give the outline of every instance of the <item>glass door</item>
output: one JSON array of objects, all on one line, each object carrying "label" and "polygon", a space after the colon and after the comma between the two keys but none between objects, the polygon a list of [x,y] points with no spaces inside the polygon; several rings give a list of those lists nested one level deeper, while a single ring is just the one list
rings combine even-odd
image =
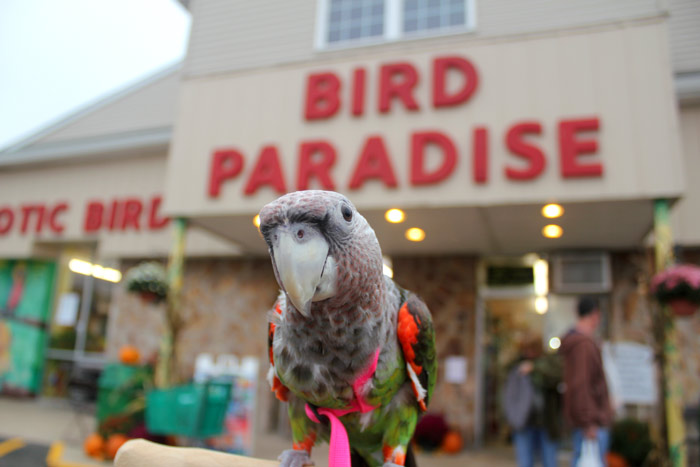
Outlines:
[{"label": "glass door", "polygon": [[46,396],[65,397],[69,378],[76,367],[98,369],[104,365],[104,352],[110,303],[116,284],[114,276],[106,278],[101,272],[105,267],[91,263],[91,251],[86,249],[67,248],[62,253],[59,262],[59,266],[55,307],[49,333],[44,392]]},{"label": "glass door", "polygon": [[509,370],[519,356],[522,345],[536,341],[543,345],[543,334],[545,327],[545,316],[536,311],[534,297],[490,299],[485,300],[485,331],[484,342],[485,376],[484,380],[485,386],[485,437],[487,442],[502,442],[507,441],[509,434],[509,429],[503,416],[502,403],[502,392]]}]

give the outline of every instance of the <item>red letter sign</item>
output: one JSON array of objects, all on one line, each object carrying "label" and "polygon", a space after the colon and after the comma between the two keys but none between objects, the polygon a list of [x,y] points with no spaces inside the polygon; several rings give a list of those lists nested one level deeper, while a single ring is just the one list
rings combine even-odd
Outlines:
[{"label": "red letter sign", "polygon": [[13,211],[9,208],[5,207],[5,208],[0,209],[0,235],[4,235],[10,230],[13,225],[14,219],[14,215]]},{"label": "red letter sign", "polygon": [[124,211],[121,224],[121,229],[125,230],[130,227],[134,227],[134,230],[139,231],[140,229],[139,221],[143,206],[140,200],[136,198],[130,198],[124,201]]},{"label": "red letter sign", "polygon": [[476,183],[482,184],[488,181],[488,130],[484,127],[478,127],[474,129],[473,136],[474,136],[473,147],[473,178]]},{"label": "red letter sign", "polygon": [[[467,60],[460,57],[443,57],[434,60],[433,68],[433,104],[436,108],[456,105],[464,102],[469,99],[476,89],[478,81],[478,77],[475,67]],[[464,82],[461,89],[448,95],[446,88],[446,77],[447,73],[450,68],[461,73]]]},{"label": "red letter sign", "polygon": [[243,156],[237,151],[233,149],[222,149],[214,152],[212,161],[208,191],[209,197],[214,198],[219,197],[221,186],[224,180],[236,177],[241,171],[243,167]]},{"label": "red letter sign", "polygon": [[50,211],[49,216],[49,226],[52,231],[56,233],[61,233],[65,230],[65,226],[58,223],[57,216],[62,212],[68,210],[68,204],[64,202],[58,204]]},{"label": "red letter sign", "polygon": [[353,77],[352,106],[352,116],[361,116],[364,112],[365,79],[365,68],[358,68],[354,70]]},{"label": "red letter sign", "polygon": [[[301,143],[300,148],[300,156],[297,183],[298,190],[303,190],[308,189],[309,179],[313,176],[317,176],[324,190],[334,190],[334,184],[329,172],[335,161],[336,157],[336,152],[333,146],[329,143],[325,141],[314,141]],[[317,154],[316,161],[311,160]]]},{"label": "red letter sign", "polygon": [[[412,95],[413,88],[418,84],[418,74],[415,68],[409,63],[398,63],[382,66],[380,70],[379,111],[385,113],[390,110],[391,98],[398,97],[409,110],[417,110],[420,108]],[[398,83],[395,78],[397,76],[402,78]]]},{"label": "red letter sign", "polygon": [[529,162],[529,167],[522,169],[518,169],[510,167],[506,167],[505,171],[507,178],[514,180],[527,180],[535,178],[541,174],[545,168],[546,162],[544,154],[540,148],[523,140],[523,135],[528,133],[541,134],[542,130],[541,124],[537,122],[524,122],[513,126],[507,133],[506,140],[506,144],[509,150],[514,154],[525,159]]},{"label": "red letter sign", "polygon": [[595,163],[583,164],[578,161],[578,156],[586,154],[593,154],[597,152],[598,145],[596,139],[580,140],[576,140],[576,133],[586,131],[597,131],[599,127],[599,118],[593,118],[589,119],[561,121],[559,125],[559,135],[560,151],[561,171],[563,178],[586,177],[600,177],[604,171],[601,163]]},{"label": "red letter sign", "polygon": [[[455,146],[448,136],[439,132],[426,132],[422,133],[413,133],[411,144],[411,185],[422,185],[438,183],[448,177],[453,171],[455,167],[457,158],[457,152]],[[434,144],[438,146],[442,149],[443,156],[442,165],[432,172],[427,172],[425,168],[425,147],[429,144]]]},{"label": "red letter sign", "polygon": [[381,136],[368,137],[352,176],[349,186],[350,189],[358,189],[363,185],[366,179],[373,178],[381,179],[387,187],[394,188],[397,186],[397,181],[383,141]]},{"label": "red letter sign", "polygon": [[261,185],[270,185],[280,194],[284,194],[286,190],[278,155],[278,150],[274,145],[266,146],[262,149],[257,162],[249,178],[244,191],[245,195],[250,195],[256,192]]},{"label": "red letter sign", "polygon": [[84,224],[84,228],[85,232],[94,232],[101,228],[102,222],[102,218],[104,210],[104,207],[102,203],[98,201],[89,202],[86,208],[86,212]]},{"label": "red letter sign", "polygon": [[159,208],[162,202],[162,196],[156,196],[151,200],[148,227],[153,230],[159,229],[165,226],[169,222],[169,218],[165,217],[158,218],[158,214]]},{"label": "red letter sign", "polygon": [[313,74],[308,77],[307,85],[305,111],[305,116],[306,120],[324,119],[333,116],[338,110],[340,106],[339,89],[340,91],[340,80],[334,73],[325,73]]}]

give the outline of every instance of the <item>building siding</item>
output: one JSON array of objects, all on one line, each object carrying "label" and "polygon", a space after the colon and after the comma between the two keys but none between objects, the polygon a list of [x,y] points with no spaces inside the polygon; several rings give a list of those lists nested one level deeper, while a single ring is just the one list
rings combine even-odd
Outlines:
[{"label": "building siding", "polygon": [[670,0],[670,9],[669,32],[673,65],[673,70],[678,73],[693,72],[700,72],[700,1],[696,0]]},{"label": "building siding", "polygon": [[680,108],[680,128],[685,166],[686,190],[682,199],[678,201],[672,213],[673,231],[676,243],[683,245],[700,245],[700,219],[697,214],[697,208],[700,204],[700,187],[696,182],[697,175],[700,174],[700,105],[695,105]]},{"label": "building siding", "polygon": [[[306,0],[259,0],[255,2],[240,0],[194,0],[190,7],[193,19],[189,49],[184,71],[187,78],[251,68],[271,66],[287,63],[325,59],[330,53],[313,49],[318,1]],[[526,9],[516,0],[491,0],[476,2],[476,29],[471,33],[455,35],[456,40],[487,38],[532,33],[654,16],[662,13],[657,0],[622,0],[614,2],[603,0],[571,0],[564,2],[545,0],[530,1]],[[409,47],[416,41],[400,41],[396,43],[368,46],[372,49]],[[366,53],[367,46],[332,53],[348,54]]]},{"label": "building siding", "polygon": [[139,131],[172,127],[175,114],[178,89],[180,82],[179,69],[160,77],[150,78],[140,86],[138,84],[129,86],[123,93],[119,93],[96,104],[94,109],[78,115],[68,123],[38,139],[34,144],[50,143],[71,140],[77,140],[105,135],[109,135]]},{"label": "building siding", "polygon": [[227,1],[194,1],[191,5],[193,21],[185,70],[186,76],[197,76],[240,69],[261,67],[281,63],[308,60],[313,57],[313,44],[316,10],[316,2],[293,0],[288,1],[270,0],[257,0],[253,2],[243,0]]}]

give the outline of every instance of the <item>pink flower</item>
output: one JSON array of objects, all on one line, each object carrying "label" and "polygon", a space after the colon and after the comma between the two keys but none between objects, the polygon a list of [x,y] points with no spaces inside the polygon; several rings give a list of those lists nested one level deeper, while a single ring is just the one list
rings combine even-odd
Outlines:
[{"label": "pink flower", "polygon": [[663,302],[672,298],[685,298],[694,301],[700,301],[700,267],[690,264],[673,265],[657,274],[652,278],[651,285],[651,292],[657,295],[657,299]]}]

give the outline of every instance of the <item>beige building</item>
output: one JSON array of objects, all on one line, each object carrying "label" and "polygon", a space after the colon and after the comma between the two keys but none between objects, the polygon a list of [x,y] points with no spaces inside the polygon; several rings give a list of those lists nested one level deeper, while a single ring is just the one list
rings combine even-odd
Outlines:
[{"label": "beige building", "polygon": [[[187,323],[179,347],[183,375],[191,375],[195,356],[203,351],[265,357],[265,310],[273,302],[277,287],[253,219],[261,206],[287,191],[322,188],[344,192],[372,224],[399,283],[423,295],[434,314],[440,362],[454,356],[467,361],[466,375],[441,373],[432,410],[448,413],[448,421],[475,443],[501,438],[503,431],[497,396],[506,366],[522,338],[536,332],[548,346],[572,324],[574,299],[581,293],[597,294],[605,305],[605,339],[650,344],[650,307],[644,288],[651,272],[649,247],[656,199],[672,204],[673,236],[683,259],[700,262],[700,190],[692,177],[700,172],[700,7],[692,1],[536,1],[525,7],[514,1],[319,0],[315,1],[194,1],[183,2],[193,16],[190,44],[184,63],[79,113],[0,153],[0,254],[13,267],[21,260],[54,262],[53,302],[46,308],[51,337],[45,352],[44,393],[60,392],[60,379],[74,363],[99,365],[128,343],[150,356],[157,348],[163,314],[98,278],[80,278],[67,267],[74,257],[123,271],[143,258],[165,259],[172,245],[166,216],[189,219],[184,306]],[[682,328],[685,403],[695,406],[700,395],[700,317]],[[80,297],[80,312],[72,316],[59,305],[61,296],[72,293]],[[258,429],[265,429],[270,398],[259,392]],[[542,206],[559,202],[565,214],[552,220],[542,217]],[[383,218],[388,208],[402,208],[406,221],[394,225]],[[426,235],[420,243],[406,239],[405,230],[416,227]],[[557,224],[563,233],[555,239],[542,235],[545,225]]]}]

